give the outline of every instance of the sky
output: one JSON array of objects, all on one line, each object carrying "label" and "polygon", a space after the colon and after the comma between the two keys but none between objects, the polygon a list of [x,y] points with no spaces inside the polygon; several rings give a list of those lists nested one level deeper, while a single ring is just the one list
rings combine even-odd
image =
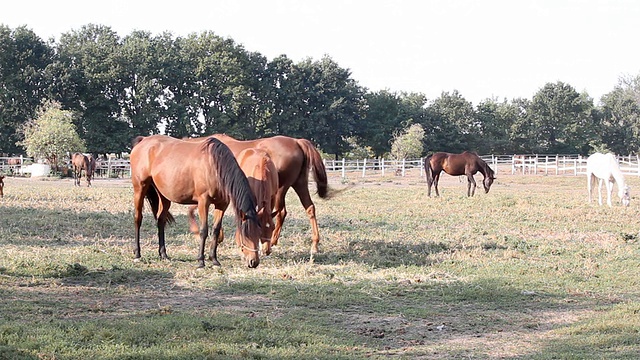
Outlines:
[{"label": "sky", "polygon": [[167,30],[178,37],[210,30],[219,36],[232,39],[248,51],[260,53],[270,59],[283,54],[295,62],[310,58],[318,61],[325,55],[331,57],[339,66],[350,70],[354,80],[370,91],[386,90],[424,93],[430,101],[447,92],[457,91],[475,105],[486,99],[509,100],[520,97],[531,99],[545,84],[561,81],[572,86],[579,92],[586,92],[598,103],[602,95],[612,91],[621,78],[640,75],[640,1],[634,0],[279,0],[118,0],[102,1],[72,0],[10,0],[0,11],[0,23],[13,29],[24,25],[46,41],[91,23],[108,26],[123,37],[135,30],[145,30],[157,35]]}]

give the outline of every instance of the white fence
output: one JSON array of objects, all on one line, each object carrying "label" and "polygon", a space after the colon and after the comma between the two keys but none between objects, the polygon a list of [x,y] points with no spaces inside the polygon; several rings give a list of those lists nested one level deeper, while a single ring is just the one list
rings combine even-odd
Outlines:
[{"label": "white fence", "polygon": [[[586,175],[586,157],[579,155],[546,155],[532,154],[530,155],[485,155],[480,157],[497,173],[502,172],[514,174],[575,175]],[[350,174],[355,173],[362,177],[373,176],[383,176],[388,175],[405,176],[409,174],[424,175],[423,159],[410,159],[399,161],[395,160],[377,159],[343,160],[324,160],[328,172],[339,172],[343,178]],[[635,175],[640,176],[640,156],[636,155],[617,156],[622,172],[626,175]]]},{"label": "white fence", "polygon": [[[495,172],[529,175],[586,175],[586,157],[579,155],[550,155],[530,154],[528,155],[485,155],[480,157],[488,163]],[[392,160],[381,158],[383,159],[335,160],[323,160],[328,173],[339,173],[342,178],[355,174],[362,177],[383,176],[424,176],[423,159]],[[128,160],[111,158],[97,162],[96,177],[130,177],[130,165]],[[0,157],[0,173],[9,174],[20,174],[22,167],[31,162],[31,158],[21,157]],[[640,155],[635,155],[617,156],[622,172],[626,175],[635,175],[640,176]]]},{"label": "white fence", "polygon": [[[110,158],[108,159],[99,159],[96,163],[96,169],[94,177],[112,178],[115,177],[130,177],[130,164],[128,160],[115,158]],[[22,175],[30,172],[28,166],[33,163],[33,159],[22,156],[15,157],[0,157],[0,173],[14,175]],[[70,164],[65,165],[70,169]]]}]

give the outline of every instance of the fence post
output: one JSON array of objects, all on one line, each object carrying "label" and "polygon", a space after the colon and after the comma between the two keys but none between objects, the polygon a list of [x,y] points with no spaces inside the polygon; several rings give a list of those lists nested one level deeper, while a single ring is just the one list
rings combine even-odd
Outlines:
[{"label": "fence post", "polygon": [[405,158],[403,158],[402,163],[402,175],[404,178],[405,174]]},{"label": "fence post", "polygon": [[365,176],[367,160],[366,157],[363,161],[362,177],[364,178]]},{"label": "fence post", "polygon": [[345,162],[345,158],[343,158],[342,161],[342,178],[345,178],[346,177]]}]

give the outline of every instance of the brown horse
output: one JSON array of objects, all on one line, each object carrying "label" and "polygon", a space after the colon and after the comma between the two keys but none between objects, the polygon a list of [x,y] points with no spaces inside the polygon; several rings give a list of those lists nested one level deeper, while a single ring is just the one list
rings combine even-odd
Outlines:
[{"label": "brown horse", "polygon": [[[260,223],[262,231],[261,235],[262,249],[265,255],[269,255],[271,252],[270,242],[274,228],[272,213],[273,206],[278,188],[278,173],[272,160],[266,151],[253,148],[243,150],[239,153],[236,159],[240,167],[247,177],[251,189],[256,198],[258,219]],[[191,230],[195,233],[199,231],[194,216],[195,206],[189,207],[189,221]],[[214,221],[217,221],[223,212],[216,208],[214,212]],[[223,236],[220,236],[220,242]]]},{"label": "brown horse", "polygon": [[5,176],[1,175],[0,176],[0,198],[4,197],[3,196],[4,181],[3,180]]},{"label": "brown horse", "polygon": [[468,180],[468,187],[467,196],[475,195],[476,183],[473,175],[479,172],[484,175],[483,186],[487,194],[492,184],[495,179],[493,170],[477,154],[466,151],[461,154],[453,154],[442,152],[435,153],[424,158],[424,165],[428,187],[428,196],[431,196],[431,186],[435,185],[436,196],[439,196],[438,183],[441,172],[444,171],[448,174],[453,176],[466,175]]},{"label": "brown horse", "polygon": [[[260,228],[257,217],[255,200],[246,177],[242,172],[229,148],[215,138],[209,138],[202,142],[188,142],[161,135],[154,135],[147,137],[137,137],[134,141],[130,159],[134,198],[135,248],[134,252],[136,260],[140,258],[140,230],[144,200],[147,199],[157,222],[160,258],[167,259],[164,230],[166,224],[174,222],[174,218],[169,212],[170,203],[197,205],[201,224],[199,229],[200,243],[198,262],[200,267],[204,267],[204,253],[205,243],[208,233],[208,211],[211,204],[217,209],[226,209],[232,201],[237,221],[236,239],[248,267],[254,268],[259,265],[259,246]],[[213,241],[211,247],[211,259],[214,265],[220,266],[217,256],[217,241]],[[221,228],[222,217],[214,224],[213,228]]]},{"label": "brown horse", "polygon": [[[320,239],[316,217],[315,206],[311,198],[308,187],[309,177],[309,169],[313,170],[318,196],[324,199],[330,198],[330,194],[325,167],[319,152],[309,140],[299,139],[283,136],[277,136],[261,139],[242,141],[223,134],[211,135],[227,145],[237,158],[241,151],[248,148],[257,148],[266,151],[269,155],[278,171],[278,182],[279,186],[274,205],[275,225],[271,240],[272,246],[277,244],[282,229],[282,225],[287,214],[285,203],[286,192],[292,187],[297,194],[308,216],[312,229],[312,239],[311,254],[318,253],[318,244]],[[201,137],[190,141],[202,141]]]},{"label": "brown horse", "polygon": [[88,168],[89,177],[92,179],[94,177],[97,165],[96,160],[92,154],[87,155],[87,157],[89,163]]},{"label": "brown horse", "polygon": [[92,169],[91,164],[88,157],[81,153],[77,152],[72,155],[71,159],[71,163],[73,168],[74,174],[74,182],[75,186],[80,186],[80,179],[82,176],[82,172],[84,169],[88,187],[91,187]]}]

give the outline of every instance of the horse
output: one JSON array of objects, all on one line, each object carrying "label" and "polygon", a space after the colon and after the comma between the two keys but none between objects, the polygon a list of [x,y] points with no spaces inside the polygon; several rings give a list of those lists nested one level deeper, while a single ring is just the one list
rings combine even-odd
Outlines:
[{"label": "horse", "polygon": [[88,178],[93,179],[93,177],[94,177],[97,165],[96,160],[92,154],[87,155],[88,164],[89,162],[87,174]]},{"label": "horse", "polygon": [[465,151],[460,154],[454,154],[443,152],[438,152],[427,156],[424,160],[425,175],[428,185],[428,196],[431,197],[431,186],[435,186],[436,196],[439,196],[438,183],[440,175],[443,170],[448,174],[453,176],[466,175],[468,180],[467,195],[469,198],[475,194],[476,182],[473,175],[479,172],[484,176],[483,185],[486,193],[488,193],[493,182],[496,178],[494,172],[485,161],[480,158],[476,153]]},{"label": "horse", "polygon": [[605,154],[599,153],[594,153],[587,158],[587,184],[590,204],[592,200],[592,184],[597,178],[598,182],[598,189],[599,205],[602,205],[602,197],[601,193],[602,183],[606,181],[607,197],[607,203],[610,208],[612,204],[611,198],[613,190],[613,183],[616,182],[618,189],[618,195],[623,206],[628,206],[630,202],[630,188],[626,185],[624,177],[621,171],[616,157],[610,153]]},{"label": "horse", "polygon": [[[260,239],[262,244],[262,249],[265,255],[270,255],[271,251],[270,241],[275,226],[272,215],[273,204],[275,203],[275,197],[278,190],[278,173],[275,165],[266,151],[254,148],[249,148],[240,152],[237,157],[238,164],[247,177],[251,189],[256,198],[258,219],[262,230]],[[194,214],[195,206],[189,207],[189,221],[192,232],[197,233],[198,230]],[[214,212],[214,218],[221,215],[217,208]]]},{"label": "horse", "polygon": [[[259,265],[259,248],[260,226],[257,218],[256,203],[247,179],[228,147],[214,137],[198,143],[185,141],[162,135],[153,135],[148,137],[138,137],[134,139],[130,158],[132,183],[134,192],[135,258],[140,259],[140,228],[142,220],[142,211],[145,197],[150,205],[157,224],[159,245],[158,253],[162,259],[167,259],[164,230],[166,225],[175,221],[169,210],[172,202],[181,204],[196,205],[201,224],[199,229],[200,241],[198,267],[204,267],[204,254],[205,242],[208,235],[208,211],[211,204],[217,209],[226,209],[232,202],[237,221],[236,241],[247,266],[253,269]],[[210,259],[215,266],[220,266],[217,256],[217,241],[212,241]],[[213,224],[214,229],[221,229],[222,217]]]},{"label": "horse", "polygon": [[4,183],[3,179],[6,177],[4,175],[0,175],[0,198],[2,198],[4,194],[3,193]]},{"label": "horse", "polygon": [[[277,244],[287,212],[285,202],[286,195],[289,188],[293,188],[300,200],[309,219],[312,230],[312,243],[310,253],[314,254],[319,251],[318,246],[320,239],[316,216],[315,206],[311,198],[308,187],[309,177],[309,168],[313,171],[318,196],[323,199],[328,199],[332,196],[328,186],[326,170],[319,152],[309,140],[280,136],[251,140],[237,140],[225,134],[216,134],[210,136],[218,139],[228,146],[237,158],[241,151],[248,148],[255,148],[264,150],[269,154],[278,172],[278,183],[279,187],[275,199],[274,208],[275,224],[270,243],[271,247]],[[203,138],[193,138],[188,141],[202,141]]]},{"label": "horse", "polygon": [[80,186],[80,179],[82,176],[82,172],[84,169],[88,187],[91,187],[91,178],[92,174],[91,165],[88,157],[81,153],[77,152],[71,155],[71,163],[73,168],[74,174],[74,182],[75,186]]}]

